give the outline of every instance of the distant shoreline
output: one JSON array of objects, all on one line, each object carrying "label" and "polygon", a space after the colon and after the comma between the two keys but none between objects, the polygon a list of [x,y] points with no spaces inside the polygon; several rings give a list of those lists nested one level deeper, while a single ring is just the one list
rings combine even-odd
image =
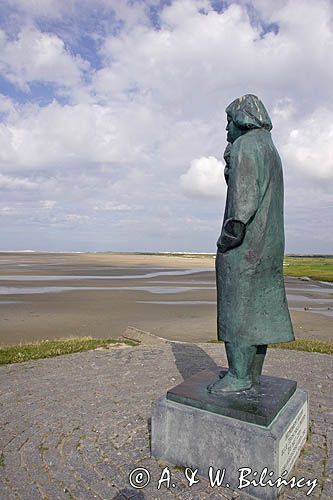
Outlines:
[{"label": "distant shoreline", "polygon": [[[67,337],[115,338],[121,335],[129,325],[171,340],[195,342],[207,341],[216,337],[216,298],[214,262],[214,255],[175,254],[101,253],[7,253],[0,253],[1,297],[0,344],[10,345]],[[285,257],[286,286],[296,338],[331,341],[333,300],[333,259]],[[319,280],[332,283],[319,284]],[[318,282],[310,281],[310,277]]]},{"label": "distant shoreline", "polygon": [[[214,268],[215,262],[215,253],[175,252],[79,252],[40,252],[39,251],[0,251],[0,256],[3,260],[2,267],[4,270],[8,262],[14,261],[18,262],[23,259],[26,263],[34,263],[34,266],[42,262],[46,263],[50,260],[71,263],[85,262],[94,265],[98,262],[103,265],[120,266],[141,266],[148,267],[152,265],[166,267],[188,268],[189,267]],[[284,258],[284,275],[299,278],[306,280],[311,279],[320,282],[333,282],[333,255],[318,255],[286,254]]]},{"label": "distant shoreline", "polygon": [[[158,256],[190,257],[205,257],[209,258],[215,256],[216,252],[209,252],[165,251],[156,252],[140,251],[86,251],[54,251],[26,250],[0,250],[0,254],[32,254],[67,255],[75,254],[84,255],[84,254],[91,255],[135,255]],[[287,253],[284,257],[301,258],[322,258],[333,259],[333,254],[319,254]]]}]

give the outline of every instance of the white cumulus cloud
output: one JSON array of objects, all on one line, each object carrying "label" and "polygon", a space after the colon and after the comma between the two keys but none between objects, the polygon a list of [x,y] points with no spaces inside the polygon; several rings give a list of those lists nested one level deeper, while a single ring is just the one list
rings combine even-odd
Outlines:
[{"label": "white cumulus cloud", "polygon": [[[326,249],[332,246],[327,237],[328,211],[332,204],[328,190],[332,177],[333,65],[329,63],[333,49],[333,3],[328,0],[228,0],[222,13],[215,11],[211,0],[189,0],[129,2],[125,0],[4,0],[1,4],[0,69],[9,92],[0,97],[0,167],[3,173],[0,183],[3,212],[17,222],[17,242],[32,234],[41,234],[45,245],[67,246],[67,237],[75,249],[104,247],[117,241],[118,249],[187,247],[187,240],[199,249],[213,249],[222,209],[221,205],[226,188],[223,176],[224,163],[219,161],[225,147],[225,107],[235,98],[246,93],[255,93],[262,99],[272,117],[274,140],[283,159],[286,191],[286,226],[299,223],[305,232],[315,208],[323,235],[310,242],[305,236],[289,237],[294,251]],[[45,235],[50,222],[66,220],[66,213],[71,219],[71,233],[47,239]],[[94,230],[87,229],[80,240],[80,223],[90,215]],[[151,6],[159,20],[159,30],[153,25],[149,14]],[[9,210],[14,196],[18,205],[14,212]],[[195,228],[199,226],[204,237],[197,238]],[[13,234],[3,227],[4,240]],[[42,218],[40,203],[46,202],[44,213]],[[48,211],[48,199],[56,202]],[[307,196],[312,185],[314,197]],[[321,204],[315,206],[315,195]],[[34,244],[27,241],[24,248]]]},{"label": "white cumulus cloud", "polygon": [[211,156],[208,157],[203,157],[192,160],[189,170],[180,177],[180,184],[185,194],[196,197],[217,198],[221,198],[225,192],[224,169],[222,162]]},{"label": "white cumulus cloud", "polygon": [[333,181],[333,112],[323,108],[315,110],[317,111],[299,121],[290,131],[282,147],[282,151],[286,161],[291,168],[295,168],[301,173],[311,178],[320,180]]},{"label": "white cumulus cloud", "polygon": [[8,38],[4,32],[0,30],[0,71],[7,79],[25,91],[29,89],[29,83],[36,81],[56,84],[62,87],[69,87],[77,85],[81,82],[82,74],[83,70],[88,70],[89,64],[80,57],[72,55],[67,51],[63,40],[54,34],[40,32],[36,29],[24,28],[14,40]]},{"label": "white cumulus cloud", "polygon": [[297,100],[282,98],[274,103],[271,114],[274,126],[273,135],[282,158],[285,169],[289,176],[293,177],[292,182],[298,177],[297,190],[301,189],[305,181],[304,194],[308,189],[309,182],[316,181],[318,187],[322,187],[324,192],[326,188],[333,180],[333,109],[323,106],[319,106],[311,112],[297,109]]}]

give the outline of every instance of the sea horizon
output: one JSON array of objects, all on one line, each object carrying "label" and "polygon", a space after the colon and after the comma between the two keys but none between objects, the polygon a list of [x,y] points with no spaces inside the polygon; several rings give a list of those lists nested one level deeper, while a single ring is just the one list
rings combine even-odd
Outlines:
[{"label": "sea horizon", "polygon": [[[214,256],[217,252],[208,252],[200,251],[196,252],[190,251],[176,251],[172,250],[154,251],[128,251],[106,250],[62,250],[37,250],[31,249],[15,250],[17,249],[4,250],[0,249],[0,254],[7,253],[20,253],[57,254],[108,254],[141,255],[180,255],[178,256],[187,255],[191,255],[196,256],[200,255],[209,256]],[[333,258],[333,254],[317,253],[296,253],[292,252],[290,253],[285,253],[285,256],[290,257],[302,257]]]}]

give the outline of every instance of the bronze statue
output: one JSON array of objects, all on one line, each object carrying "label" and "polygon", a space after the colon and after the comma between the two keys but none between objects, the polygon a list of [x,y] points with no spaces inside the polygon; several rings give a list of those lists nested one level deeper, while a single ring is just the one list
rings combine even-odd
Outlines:
[{"label": "bronze statue", "polygon": [[228,123],[226,128],[228,145],[224,155],[226,163],[225,176],[228,188],[222,231],[217,243],[216,268],[217,290],[217,310],[218,338],[224,341],[229,365],[227,374],[208,387],[209,392],[216,394],[245,390],[258,383],[267,349],[267,344],[292,341],[294,336],[286,299],[283,274],[284,238],[283,207],[283,178],[281,160],[271,138],[272,123],[262,102],[255,95],[247,94],[233,101],[226,109]]}]

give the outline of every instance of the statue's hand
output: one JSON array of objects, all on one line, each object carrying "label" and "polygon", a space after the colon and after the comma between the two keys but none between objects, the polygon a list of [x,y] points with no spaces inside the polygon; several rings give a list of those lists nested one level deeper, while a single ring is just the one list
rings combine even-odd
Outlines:
[{"label": "statue's hand", "polygon": [[223,253],[233,248],[235,248],[241,245],[245,236],[246,226],[243,222],[233,219],[227,219],[224,224],[222,230],[221,235],[218,240],[217,243],[218,250]]},{"label": "statue's hand", "polygon": [[223,251],[222,242],[222,234],[217,241],[217,243],[216,244],[219,251]]}]

